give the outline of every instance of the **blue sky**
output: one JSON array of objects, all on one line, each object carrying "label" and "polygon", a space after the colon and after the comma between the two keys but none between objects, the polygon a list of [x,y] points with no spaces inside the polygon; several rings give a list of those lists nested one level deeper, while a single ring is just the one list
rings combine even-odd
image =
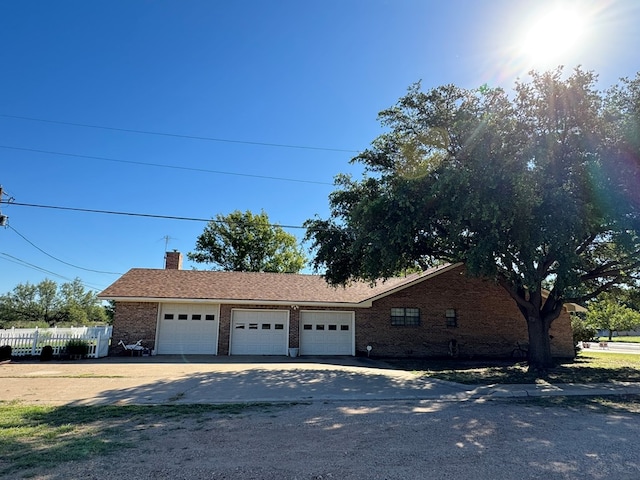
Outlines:
[{"label": "blue sky", "polygon": [[[575,9],[585,20],[580,39],[573,47],[544,55],[548,62],[597,71],[603,88],[640,70],[636,51],[640,41],[640,4],[634,0],[573,1],[449,0],[198,1],[100,0],[55,1],[7,0],[0,2],[0,186],[18,203],[208,219],[235,210],[265,211],[273,222],[296,227],[315,215],[328,217],[328,198],[336,173],[361,173],[349,160],[382,132],[376,118],[379,111],[394,104],[412,83],[421,79],[424,89],[450,83],[471,88],[486,84],[508,89],[531,68],[546,68],[520,49],[523,36],[542,14],[563,5]],[[0,210],[9,217],[10,228],[0,229],[0,294],[12,290],[16,284],[50,278],[62,283],[79,276],[91,290],[102,290],[119,276],[87,270],[122,273],[133,267],[162,268],[165,247],[190,252],[206,223],[57,210],[2,204]],[[301,239],[304,230],[289,229]],[[163,168],[142,163],[184,168]]]}]

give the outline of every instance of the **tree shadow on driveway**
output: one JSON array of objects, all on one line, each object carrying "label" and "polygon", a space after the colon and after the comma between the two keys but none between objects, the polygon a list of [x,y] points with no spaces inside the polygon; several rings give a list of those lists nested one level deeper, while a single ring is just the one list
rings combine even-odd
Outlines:
[{"label": "tree shadow on driveway", "polygon": [[463,388],[445,381],[422,378],[409,372],[376,370],[368,368],[343,367],[316,364],[312,366],[302,365],[291,368],[262,368],[255,365],[251,368],[219,371],[195,372],[176,378],[159,378],[153,381],[143,381],[131,387],[99,389],[92,395],[73,401],[70,405],[104,404],[228,403],[265,401],[276,402],[333,400],[388,400],[433,398],[461,392]]}]

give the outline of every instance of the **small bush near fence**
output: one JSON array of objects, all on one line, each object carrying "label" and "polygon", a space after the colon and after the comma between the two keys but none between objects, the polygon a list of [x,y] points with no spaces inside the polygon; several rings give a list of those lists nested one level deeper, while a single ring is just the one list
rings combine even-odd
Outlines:
[{"label": "small bush near fence", "polygon": [[102,327],[54,328],[46,329],[16,329],[0,330],[0,345],[6,345],[12,347],[12,357],[39,357],[42,353],[44,347],[50,347],[54,357],[63,357],[70,354],[67,350],[68,344],[75,345],[77,340],[82,342],[79,353],[73,354],[94,358],[107,357],[112,333],[112,326]]},{"label": "small bush near fence", "polygon": [[84,357],[89,353],[89,344],[86,340],[78,339],[71,339],[67,341],[65,348],[66,354],[73,357],[77,356]]},{"label": "small bush near fence", "polygon": [[53,347],[49,345],[45,345],[42,349],[40,356],[40,361],[48,361],[52,360],[54,355],[53,351]]},{"label": "small bush near fence", "polygon": [[12,347],[9,345],[2,345],[4,346],[0,346],[0,361],[4,361],[9,360],[11,359],[12,351]]}]

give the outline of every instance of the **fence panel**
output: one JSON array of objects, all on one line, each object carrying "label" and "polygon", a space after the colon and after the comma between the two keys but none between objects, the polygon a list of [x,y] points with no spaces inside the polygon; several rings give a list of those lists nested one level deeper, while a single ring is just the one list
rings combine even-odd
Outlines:
[{"label": "fence panel", "polygon": [[39,356],[44,346],[48,345],[52,347],[54,355],[59,355],[63,353],[67,342],[72,339],[78,339],[86,341],[89,346],[88,358],[94,358],[107,357],[112,333],[112,326],[105,327],[82,327],[35,329],[16,329],[0,330],[0,346],[7,345],[12,346],[12,356]]}]

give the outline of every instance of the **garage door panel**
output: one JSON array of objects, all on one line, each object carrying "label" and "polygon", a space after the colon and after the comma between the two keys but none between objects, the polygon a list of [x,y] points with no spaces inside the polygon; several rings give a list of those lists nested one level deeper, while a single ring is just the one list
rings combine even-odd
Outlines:
[{"label": "garage door panel", "polygon": [[218,334],[218,321],[219,307],[215,305],[165,304],[162,308],[158,329],[158,339],[156,349],[159,354],[217,354]]},{"label": "garage door panel", "polygon": [[231,355],[286,355],[288,344],[288,311],[256,310],[233,310],[232,315],[231,342]]},{"label": "garage door panel", "polygon": [[353,312],[302,311],[300,315],[300,355],[353,355],[354,351]]}]

